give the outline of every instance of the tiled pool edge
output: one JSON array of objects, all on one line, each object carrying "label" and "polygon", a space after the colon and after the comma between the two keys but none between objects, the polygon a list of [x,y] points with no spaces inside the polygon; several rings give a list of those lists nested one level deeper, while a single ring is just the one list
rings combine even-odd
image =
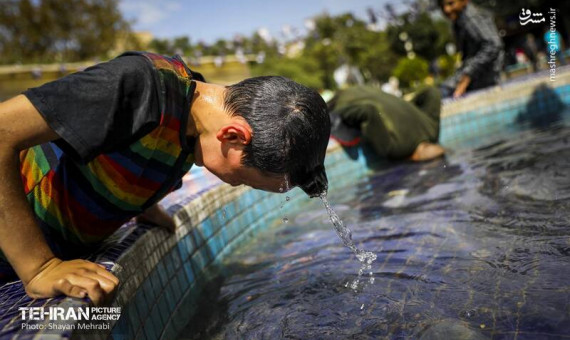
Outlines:
[{"label": "tiled pool edge", "polygon": [[[205,183],[202,187],[189,190],[186,185],[174,198],[170,197],[163,202],[170,211],[177,211],[175,217],[179,226],[174,236],[160,229],[141,226],[128,225],[115,236],[116,242],[110,242],[109,247],[96,256],[93,260],[118,264],[124,269],[116,274],[122,281],[112,306],[123,307],[122,317],[112,324],[112,330],[86,333],[65,331],[48,333],[56,338],[107,338],[111,336],[116,339],[172,339],[182,330],[189,318],[182,320],[171,318],[177,313],[190,314],[193,300],[199,290],[200,283],[198,277],[206,277],[220,262],[222,258],[258,231],[268,226],[281,212],[279,208],[284,200],[282,195],[266,193],[242,187],[235,188],[212,179],[198,171],[194,173],[195,182]],[[529,82],[489,90],[445,105],[442,114],[442,132],[440,138],[443,145],[452,146],[466,138],[480,136],[482,131],[512,124],[528,103],[530,96],[538,85],[544,83],[553,87],[554,91],[567,106],[570,102],[570,71],[559,75],[557,82],[549,82],[547,77],[540,77]],[[22,289],[21,284],[15,283],[0,288],[1,317],[0,322],[0,338],[17,335],[21,338],[32,337],[38,333],[18,332],[16,319],[20,317],[17,306],[84,306],[87,302],[75,299],[61,298],[46,300],[33,300],[21,295]],[[368,171],[363,156],[353,161],[335,142],[330,143],[326,165],[332,188],[344,186],[354,178]],[[287,204],[287,211],[293,206],[302,205],[308,198],[296,188],[290,195],[292,199]]]}]

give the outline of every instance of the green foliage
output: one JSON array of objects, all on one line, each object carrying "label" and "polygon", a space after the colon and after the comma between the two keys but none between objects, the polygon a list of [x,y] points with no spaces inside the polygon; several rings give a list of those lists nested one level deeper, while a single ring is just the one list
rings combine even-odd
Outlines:
[{"label": "green foliage", "polygon": [[304,58],[316,60],[324,88],[332,89],[336,87],[333,77],[334,70],[345,63],[358,67],[368,81],[384,81],[390,76],[390,68],[397,60],[389,45],[386,35],[382,32],[376,32],[368,29],[365,22],[356,18],[352,14],[348,13],[334,17],[323,15],[316,18],[315,23],[316,28],[305,40],[306,47],[303,53]]},{"label": "green foliage", "polygon": [[118,8],[118,0],[13,0],[1,2],[0,10],[0,60],[4,63],[27,62],[74,61],[103,56],[114,47],[119,36],[130,31],[128,23],[123,19]]},{"label": "green foliage", "polygon": [[446,54],[439,56],[437,60],[437,61],[440,71],[440,78],[443,79],[450,77],[455,71],[456,56],[450,56]]},{"label": "green foliage", "polygon": [[262,64],[251,63],[251,71],[253,76],[276,75],[283,76],[293,80],[304,85],[315,89],[319,89],[323,88],[322,75],[319,70],[319,66],[316,60],[300,57],[294,58],[278,57],[274,57],[267,60]]},{"label": "green foliage", "polygon": [[187,55],[191,53],[194,47],[191,45],[189,37],[185,36],[181,36],[173,39],[162,39],[156,38],[152,40],[149,44],[149,49],[157,53],[165,55],[174,55],[176,54]]},{"label": "green foliage", "polygon": [[[158,53],[167,55],[180,54],[188,56],[234,55],[238,49],[247,55],[265,54],[265,62],[261,64],[251,63],[251,74],[256,75],[282,75],[314,88],[335,89],[334,71],[342,65],[357,66],[367,82],[385,82],[392,75],[396,75],[403,84],[409,85],[414,81],[423,79],[427,74],[427,62],[445,54],[445,44],[452,40],[449,25],[446,20],[434,20],[425,10],[425,0],[414,0],[407,13],[399,14],[391,11],[388,29],[382,32],[371,29],[366,22],[349,13],[333,16],[326,14],[313,18],[315,28],[294,43],[304,46],[300,54],[293,58],[286,56],[276,40],[264,40],[257,32],[248,37],[239,37],[233,40],[220,39],[211,45],[201,42],[193,44],[188,36],[152,40],[148,48]],[[2,63],[72,61],[96,57],[108,57],[107,53],[115,48],[118,37],[131,36],[129,25],[120,15],[117,0],[0,0],[0,59]],[[401,32],[406,32],[413,44],[413,52],[420,57],[413,60],[407,59],[404,44],[399,38]],[[453,62],[442,56],[439,61],[444,76],[453,69]]]},{"label": "green foliage", "polygon": [[407,52],[405,49],[405,42],[400,39],[400,35],[405,32],[413,46],[413,52],[425,59],[432,60],[438,56],[445,53],[445,45],[452,40],[451,31],[448,23],[444,20],[433,20],[428,13],[424,12],[413,15],[410,12],[400,15],[397,21],[388,26],[387,31],[387,35],[393,50],[400,56],[405,56]]},{"label": "green foliage", "polygon": [[412,59],[404,57],[399,59],[397,64],[393,71],[393,75],[399,79],[401,84],[410,87],[414,87],[414,83],[423,81],[428,75],[428,63],[424,58],[418,57]]}]

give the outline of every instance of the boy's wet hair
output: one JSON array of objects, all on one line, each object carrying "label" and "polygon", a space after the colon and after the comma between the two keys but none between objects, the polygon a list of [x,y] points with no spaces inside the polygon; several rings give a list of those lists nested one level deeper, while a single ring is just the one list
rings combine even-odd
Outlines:
[{"label": "boy's wet hair", "polygon": [[[325,102],[317,92],[284,77],[274,76],[263,76],[248,79],[227,87],[225,98],[225,108],[229,113],[243,117],[253,129],[252,142],[245,147],[242,165],[254,167],[269,175],[282,176],[287,175],[290,187],[299,186],[311,196],[316,196],[326,189],[326,176],[324,172],[324,159],[330,133],[330,123]],[[316,178],[320,183],[315,183]]]}]

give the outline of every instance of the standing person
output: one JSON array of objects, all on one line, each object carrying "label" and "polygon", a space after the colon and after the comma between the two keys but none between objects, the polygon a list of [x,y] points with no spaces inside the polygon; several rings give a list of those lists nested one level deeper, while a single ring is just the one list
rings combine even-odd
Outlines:
[{"label": "standing person", "polygon": [[458,50],[462,55],[462,65],[451,78],[444,82],[441,90],[444,97],[452,96],[456,98],[469,91],[480,89],[498,84],[502,67],[503,55],[503,46],[491,14],[473,5],[467,0],[439,0],[439,4],[445,16],[452,21],[454,33]]},{"label": "standing person", "polygon": [[439,133],[439,120],[441,105],[441,97],[439,91],[433,87],[425,87],[413,94],[410,102],[375,88],[367,86],[358,86],[339,91],[328,104],[331,118],[331,137],[346,147],[357,146],[362,140],[372,147],[378,157],[383,157],[391,159],[407,159],[415,161],[423,161],[441,157],[444,153],[444,149],[437,144]]},{"label": "standing person", "polygon": [[299,186],[312,197],[320,195],[327,187],[324,159],[330,131],[326,105],[318,93],[283,77],[256,77],[227,87],[206,83],[201,75],[190,70],[179,57],[172,58],[144,52],[132,52],[25,92],[0,104],[0,128],[3,138],[0,148],[0,265],[4,275],[17,275],[22,281],[28,295],[34,298],[50,297],[62,294],[74,297],[88,296],[98,305],[114,291],[118,283],[117,278],[97,264],[79,259],[131,218],[137,216],[171,230],[174,226],[171,217],[159,207],[158,201],[181,184],[181,178],[193,164],[204,166],[223,181],[235,185],[245,184],[258,189],[276,192],[281,188]]},{"label": "standing person", "polygon": [[546,47],[547,61],[552,61],[554,55],[558,61],[559,61],[561,65],[566,65],[563,53],[562,38],[560,33],[556,29],[547,27],[544,34],[544,40]]}]

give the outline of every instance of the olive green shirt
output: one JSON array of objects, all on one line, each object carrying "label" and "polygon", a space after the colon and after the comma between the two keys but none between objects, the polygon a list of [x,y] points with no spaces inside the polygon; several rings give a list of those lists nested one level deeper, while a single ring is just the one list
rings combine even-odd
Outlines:
[{"label": "olive green shirt", "polygon": [[439,132],[439,119],[441,104],[441,98],[438,90],[432,87],[426,87],[415,94],[410,102],[384,92],[377,88],[365,86],[357,86],[340,91],[329,104],[330,110],[340,115],[343,123],[351,127],[360,128],[364,141],[370,144],[379,156],[391,158],[405,158],[410,156],[421,142],[425,141],[437,143]]}]

